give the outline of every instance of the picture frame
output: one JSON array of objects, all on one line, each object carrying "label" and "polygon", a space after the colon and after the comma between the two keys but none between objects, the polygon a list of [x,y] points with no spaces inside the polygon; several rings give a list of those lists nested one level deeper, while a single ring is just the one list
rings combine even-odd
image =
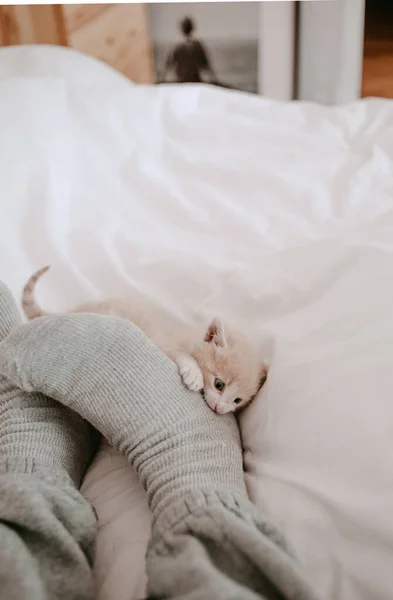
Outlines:
[{"label": "picture frame", "polygon": [[295,1],[288,0],[281,2],[221,2],[157,3],[149,4],[150,33],[154,60],[156,83],[208,83],[248,93],[258,93],[268,97],[283,100],[292,100],[295,92],[295,36],[296,18]]}]

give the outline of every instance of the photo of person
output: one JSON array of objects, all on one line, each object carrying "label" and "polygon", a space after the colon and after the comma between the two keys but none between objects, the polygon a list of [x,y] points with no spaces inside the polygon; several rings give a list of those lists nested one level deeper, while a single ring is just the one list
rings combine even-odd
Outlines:
[{"label": "photo of person", "polygon": [[156,73],[156,83],[205,83],[256,93],[258,88],[258,3],[220,3],[154,4],[150,5],[150,24],[154,50]]},{"label": "photo of person", "polygon": [[201,41],[193,37],[194,28],[195,28],[193,20],[189,17],[184,17],[179,25],[184,36],[184,40],[176,45],[168,54],[166,62],[166,67],[164,77],[165,82],[167,73],[171,68],[175,71],[177,83],[195,83],[205,81],[204,75],[207,75],[207,80],[211,83],[215,82],[217,78],[213,70],[209,59],[207,50]]}]

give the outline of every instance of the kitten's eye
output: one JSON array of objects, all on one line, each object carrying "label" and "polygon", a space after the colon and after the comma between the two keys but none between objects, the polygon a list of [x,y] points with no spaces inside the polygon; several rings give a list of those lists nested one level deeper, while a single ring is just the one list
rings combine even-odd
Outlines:
[{"label": "kitten's eye", "polygon": [[234,398],[234,403],[236,404],[240,404],[242,401],[242,399],[240,398],[236,398],[235,400]]},{"label": "kitten's eye", "polygon": [[225,383],[218,378],[216,378],[214,382],[214,387],[219,391],[223,391],[225,388]]}]

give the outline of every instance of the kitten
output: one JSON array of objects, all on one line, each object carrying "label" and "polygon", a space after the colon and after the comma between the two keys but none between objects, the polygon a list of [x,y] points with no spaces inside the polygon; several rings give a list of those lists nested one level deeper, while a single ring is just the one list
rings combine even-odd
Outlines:
[{"label": "kitten", "polygon": [[[75,308],[70,312],[86,312],[113,315],[129,320],[141,329],[177,366],[185,386],[194,391],[200,391],[209,407],[215,412],[219,414],[235,411],[246,406],[255,396],[266,379],[267,370],[257,351],[244,334],[231,328],[225,327],[221,319],[215,318],[204,330],[189,327],[180,329],[169,325],[167,321],[150,309],[133,302],[115,299],[98,302],[87,303]],[[42,310],[36,301],[34,291],[37,280],[49,269],[48,265],[33,274],[24,287],[22,297],[22,306],[27,319],[32,319],[51,314]]]}]

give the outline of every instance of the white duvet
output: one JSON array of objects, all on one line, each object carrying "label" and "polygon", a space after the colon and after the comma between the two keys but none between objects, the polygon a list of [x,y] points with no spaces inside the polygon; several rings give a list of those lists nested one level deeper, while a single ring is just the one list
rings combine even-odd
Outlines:
[{"label": "white duvet", "polygon": [[[48,309],[61,310],[84,300],[139,292],[187,320],[215,312],[251,329],[265,344],[272,365],[267,385],[241,419],[247,482],[252,499],[275,519],[294,546],[310,578],[325,600],[391,600],[393,583],[393,102],[368,100],[337,109],[301,103],[281,104],[243,94],[198,86],[138,87],[98,62],[66,49],[25,47],[0,50],[0,274],[17,296],[29,274],[47,262],[53,266],[38,288],[39,301]],[[129,600],[143,596],[145,583],[143,554],[149,531],[150,515],[135,475],[120,456],[107,447],[102,449],[84,482],[84,490],[97,509],[100,524],[96,568],[100,600]]]}]

